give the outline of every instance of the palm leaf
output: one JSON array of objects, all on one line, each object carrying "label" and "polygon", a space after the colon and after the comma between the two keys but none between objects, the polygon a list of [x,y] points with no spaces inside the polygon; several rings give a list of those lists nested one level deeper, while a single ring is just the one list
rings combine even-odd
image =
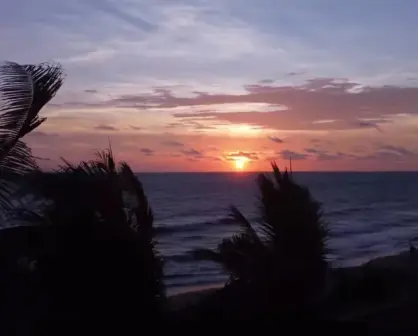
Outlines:
[{"label": "palm leaf", "polygon": [[[12,182],[12,178],[16,173],[20,173],[33,165],[28,149],[23,143],[19,142],[14,150],[13,146],[17,141],[19,133],[23,126],[26,119],[32,102],[33,94],[33,89],[31,77],[22,66],[11,62],[6,62],[0,66],[0,170],[0,206],[5,212],[11,207],[10,194],[13,190],[15,186]],[[7,156],[11,153],[16,156]]]},{"label": "palm leaf", "polygon": [[101,151],[96,152],[96,154],[97,160],[90,161],[96,166],[96,167],[108,173],[112,173],[115,174],[117,173],[116,168],[116,164],[113,155],[112,149],[110,147],[109,149]]},{"label": "palm leaf", "polygon": [[22,175],[31,171],[39,169],[36,160],[32,155],[31,150],[24,142],[18,140],[11,149],[8,154],[4,159],[0,161],[0,177],[5,176]]},{"label": "palm leaf", "polygon": [[231,280],[238,280],[253,281],[256,277],[260,275],[259,269],[263,266],[262,261],[265,254],[264,247],[254,240],[245,233],[232,236],[231,238],[224,238],[216,250],[204,249],[197,249],[192,252],[193,259],[211,261],[221,264],[224,269],[231,276]]},{"label": "palm leaf", "polygon": [[245,234],[249,236],[253,241],[257,243],[262,244],[262,243],[255,230],[252,226],[251,224],[246,218],[239,210],[236,206],[231,206],[230,209],[230,213],[229,217],[239,224],[243,230]]},{"label": "palm leaf", "polygon": [[33,99],[27,117],[18,137],[22,137],[36,128],[47,119],[38,117],[40,111],[56,94],[62,85],[64,78],[62,67],[58,64],[43,63],[38,65],[24,65],[23,67],[30,76],[32,80],[33,88]]},{"label": "palm leaf", "polygon": [[144,231],[143,234],[148,234],[150,239],[153,235],[153,232],[149,231],[153,229],[153,212],[150,206],[147,198],[144,191],[142,184],[132,171],[130,167],[126,162],[122,162],[120,168],[120,172],[122,180],[125,189],[133,193],[136,199],[137,203],[135,207],[135,212],[137,224],[141,225],[141,230]]},{"label": "palm leaf", "polygon": [[277,236],[277,230],[278,226],[277,223],[283,220],[278,210],[277,197],[277,190],[276,190],[273,182],[264,174],[260,174],[258,178],[258,185],[260,192],[259,199],[260,207],[259,207],[262,220],[260,224],[260,228],[268,240],[274,240]]},{"label": "palm leaf", "polygon": [[262,239],[256,233],[252,225],[237,208],[231,208],[230,215],[240,226],[243,232],[230,238],[224,239],[215,250],[202,249],[194,251],[193,255],[196,259],[213,261],[219,263],[230,275],[231,284],[239,284],[249,285],[246,289],[256,288],[259,295],[265,294],[267,299],[273,292],[280,296],[285,304],[284,296],[291,298],[299,297],[302,301],[311,298],[322,288],[327,265],[325,257],[326,251],[326,226],[322,219],[320,204],[313,199],[308,189],[298,185],[287,171],[281,172],[273,161],[273,175],[260,174],[258,180],[261,222],[260,227]]},{"label": "palm leaf", "polygon": [[0,67],[0,110],[1,114],[0,123],[0,161],[4,158],[18,138],[22,128],[26,121],[33,101],[33,83],[30,74],[21,66],[15,63],[7,62]]},{"label": "palm leaf", "polygon": [[1,180],[0,178],[0,208],[2,209],[1,216],[8,216],[8,212],[12,209],[12,203],[10,198],[10,194],[12,193],[14,185],[7,179],[2,178]]},{"label": "palm leaf", "polygon": [[56,93],[61,86],[63,81],[62,70],[59,65],[50,65],[46,64],[36,65],[20,65],[11,62],[7,62],[0,67],[0,110],[1,114],[0,123],[0,182],[1,186],[0,199],[0,206],[4,207],[11,203],[6,199],[11,191],[15,188],[14,184],[10,181],[11,177],[22,175],[38,168],[36,161],[30,150],[20,139],[25,135],[40,125],[46,118],[39,118],[38,114],[41,109]]},{"label": "palm leaf", "polygon": [[10,196],[13,192],[17,192],[18,185],[16,179],[25,174],[34,171],[38,169],[38,166],[34,157],[32,156],[31,151],[22,141],[18,141],[11,149],[6,157],[2,160],[0,160],[0,207],[5,211],[10,210],[11,203],[10,200]]},{"label": "palm leaf", "polygon": [[163,262],[155,248],[155,229],[153,223],[154,217],[152,209],[147,198],[141,182],[135,175],[130,167],[126,162],[121,162],[119,170],[120,181],[124,190],[128,193],[129,197],[133,197],[136,202],[132,205],[127,204],[129,211],[134,214],[135,220],[129,219],[127,223],[134,229],[137,234],[143,261],[148,273],[143,275],[149,285],[148,289],[159,301],[165,297],[165,292],[163,280],[163,272],[162,268]]}]

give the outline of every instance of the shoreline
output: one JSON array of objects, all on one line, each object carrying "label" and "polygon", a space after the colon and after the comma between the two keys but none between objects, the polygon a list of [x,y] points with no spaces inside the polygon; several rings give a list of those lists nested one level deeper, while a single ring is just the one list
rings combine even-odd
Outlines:
[{"label": "shoreline", "polygon": [[182,290],[176,293],[173,293],[167,296],[167,309],[173,311],[180,310],[188,306],[195,304],[203,298],[215,292],[223,287],[225,283],[218,283],[216,284],[198,286]]},{"label": "shoreline", "polygon": [[213,289],[217,289],[222,288],[225,282],[216,282],[218,283],[214,283],[199,285],[192,286],[182,287],[176,290],[172,289],[170,294],[167,294],[167,297],[171,298],[180,295],[189,294],[187,293],[203,291]]},{"label": "shoreline", "polygon": [[[378,257],[367,261],[360,265],[351,267],[330,267],[334,270],[340,270],[351,275],[351,277],[357,278],[361,276],[361,273],[363,269],[373,267],[373,268],[401,274],[405,272],[418,280],[418,253],[412,253],[408,251],[402,251],[402,252],[395,254]],[[215,292],[223,287],[225,283],[218,283],[214,284],[204,285],[181,289],[167,296],[167,305],[169,310],[179,310],[196,303],[206,296]],[[389,306],[393,306],[390,303]]]}]

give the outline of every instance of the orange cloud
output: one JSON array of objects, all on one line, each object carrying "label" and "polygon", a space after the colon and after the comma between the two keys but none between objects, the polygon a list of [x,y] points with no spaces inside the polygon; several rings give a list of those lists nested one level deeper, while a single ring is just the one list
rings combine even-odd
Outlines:
[{"label": "orange cloud", "polygon": [[[129,161],[137,170],[210,171],[231,170],[230,160],[238,156],[248,158],[248,170],[268,170],[270,159],[286,165],[291,157],[296,162],[294,170],[409,170],[418,168],[416,137],[418,133],[418,88],[394,87],[362,87],[348,80],[316,79],[299,86],[278,86],[269,81],[255,85],[246,86],[246,92],[239,94],[221,94],[195,93],[186,97],[175,96],[169,89],[156,88],[152,94],[125,95],[85,105],[77,103],[48,107],[47,112],[48,120],[42,127],[27,138],[36,155],[52,159],[40,163],[45,166],[54,167],[62,155],[73,161],[90,158],[95,150],[106,147],[110,138],[121,159]],[[50,142],[54,135],[53,148]]]}]

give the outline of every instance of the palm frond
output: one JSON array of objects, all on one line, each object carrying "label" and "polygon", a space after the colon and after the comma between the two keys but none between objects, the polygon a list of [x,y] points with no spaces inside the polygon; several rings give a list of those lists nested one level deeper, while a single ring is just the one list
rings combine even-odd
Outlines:
[{"label": "palm frond", "polygon": [[137,225],[140,225],[140,228],[144,235],[148,235],[151,239],[154,233],[150,231],[153,230],[153,218],[154,220],[153,212],[149,204],[148,200],[146,196],[141,182],[135,175],[128,164],[126,162],[122,162],[120,166],[120,172],[123,184],[125,189],[133,193],[136,199],[137,203],[135,207],[135,213]]},{"label": "palm frond", "polygon": [[238,208],[234,206],[230,206],[230,212],[229,217],[239,224],[243,230],[244,234],[251,238],[254,242],[258,244],[262,244],[261,240],[257,234],[256,230],[255,230],[251,224],[244,215],[240,212]]},{"label": "palm frond", "polygon": [[8,175],[6,176],[21,175],[36,170],[39,168],[36,162],[36,160],[33,156],[30,148],[22,141],[18,141],[11,149],[8,154],[3,160],[0,160],[0,176]]},{"label": "palm frond", "polygon": [[242,228],[242,233],[223,240],[215,250],[196,250],[193,254],[194,258],[202,260],[209,260],[219,263],[230,275],[231,285],[237,284],[239,288],[246,288],[250,291],[255,290],[260,297],[264,295],[267,300],[272,295],[277,295],[285,306],[293,301],[303,304],[317,295],[322,290],[326,272],[326,241],[327,233],[325,223],[322,218],[320,204],[314,200],[308,189],[296,183],[286,169],[282,173],[273,161],[272,165],[273,175],[259,174],[258,181],[261,220],[260,225],[261,236],[258,235],[251,224],[237,208],[231,208],[230,215]]},{"label": "palm frond", "polygon": [[33,100],[33,82],[31,76],[23,67],[18,64],[10,62],[7,62],[0,66],[0,111],[1,115],[0,122],[0,160],[4,158],[14,143],[19,137],[19,135],[27,119]]},{"label": "palm frond", "polygon": [[273,238],[277,236],[277,231],[278,226],[274,224],[280,222],[283,218],[278,210],[277,197],[277,191],[273,183],[267,175],[261,173],[258,177],[258,186],[260,191],[259,196],[259,207],[262,220],[260,229],[261,229],[269,240],[275,239]]},{"label": "palm frond", "polygon": [[267,256],[264,246],[247,235],[246,233],[235,235],[229,238],[224,238],[218,246],[216,250],[206,249],[197,249],[192,252],[192,257],[197,260],[211,261],[220,264],[230,276],[232,280],[243,280],[248,282],[255,281],[257,277],[261,276],[261,271],[265,266],[266,259],[262,256]]},{"label": "palm frond", "polygon": [[101,151],[96,152],[96,154],[97,160],[91,161],[97,168],[101,169],[106,172],[116,174],[116,165],[111,147],[109,149]]},{"label": "palm frond", "polygon": [[0,207],[2,210],[1,216],[8,216],[8,212],[10,211],[12,207],[12,203],[10,198],[10,194],[11,194],[14,188],[14,184],[11,182],[9,178],[6,178],[2,176],[0,179]]},{"label": "palm frond", "polygon": [[9,181],[10,178],[25,174],[34,170],[39,169],[30,149],[19,139],[40,125],[46,118],[39,118],[38,114],[41,109],[56,93],[62,84],[63,78],[60,66],[44,64],[38,65],[21,65],[11,62],[7,62],[0,66],[0,111],[1,115],[0,122],[0,180],[2,192],[0,195],[0,206],[10,203],[5,199],[14,187],[13,183]]},{"label": "palm frond", "polygon": [[138,236],[143,257],[142,257],[147,266],[148,274],[143,276],[148,278],[149,289],[157,298],[162,299],[165,295],[164,285],[162,280],[163,276],[163,272],[162,268],[163,262],[155,248],[155,229],[153,223],[154,217],[152,209],[147,198],[141,182],[135,175],[130,167],[126,162],[122,162],[119,169],[120,181],[124,189],[129,195],[135,199],[135,202],[132,206],[128,205],[128,207],[134,215],[135,219],[133,225],[131,220],[128,221],[129,225],[134,229]]},{"label": "palm frond", "polygon": [[273,161],[271,164],[273,171],[274,176],[277,183],[280,183],[282,179],[282,175],[280,170],[276,163],[276,162]]},{"label": "palm frond", "polygon": [[22,141],[18,141],[10,150],[6,156],[0,161],[0,207],[4,213],[11,210],[11,199],[10,195],[17,190],[18,184],[17,178],[19,178],[26,173],[28,173],[37,170],[38,168],[35,158],[32,156],[31,151]]},{"label": "palm frond", "polygon": [[[84,203],[83,207],[88,206],[91,211],[96,211],[104,218],[113,218],[114,223],[125,221],[127,214],[125,211],[125,206],[123,196],[123,189],[118,173],[107,165],[108,162],[113,162],[113,157],[110,156],[107,163],[100,160],[93,160],[86,162],[82,162],[75,166],[72,165],[62,168],[61,173],[67,176],[67,183],[71,184],[66,191],[67,194],[78,195],[79,200]],[[76,210],[79,206],[75,202],[70,200],[70,204],[76,205]]]},{"label": "palm frond", "polygon": [[12,220],[18,220],[20,224],[29,225],[31,226],[42,225],[50,224],[49,221],[50,218],[44,214],[41,208],[41,211],[36,211],[28,209],[24,207],[20,207],[22,208],[15,208],[12,214],[11,219]]},{"label": "palm frond", "polygon": [[218,247],[219,253],[223,258],[225,262],[225,266],[233,273],[237,275],[241,274],[241,277],[247,277],[253,275],[247,272],[255,265],[254,262],[258,260],[259,262],[260,252],[259,245],[254,243],[246,234],[239,234],[231,237],[223,239],[221,243]]},{"label": "palm frond", "polygon": [[33,99],[24,124],[20,132],[19,137],[22,137],[36,128],[47,119],[45,118],[40,118],[38,114],[43,107],[54,97],[62,85],[63,84],[64,76],[62,67],[58,64],[46,63],[42,63],[37,65],[23,65],[24,70],[28,73],[32,81],[33,89]]}]

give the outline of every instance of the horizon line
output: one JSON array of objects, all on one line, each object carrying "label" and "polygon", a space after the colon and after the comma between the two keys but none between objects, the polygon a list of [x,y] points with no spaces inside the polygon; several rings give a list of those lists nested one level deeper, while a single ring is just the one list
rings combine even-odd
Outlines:
[{"label": "horizon line", "polygon": [[[135,174],[234,174],[239,175],[248,174],[271,173],[271,170],[261,171],[263,170],[257,171],[237,171],[232,170],[228,171],[134,171]],[[332,174],[355,173],[363,173],[367,174],[372,173],[418,173],[418,170],[381,170],[371,171],[363,170],[331,171],[301,170],[297,171],[293,170],[292,173],[328,173]],[[283,172],[287,169],[281,169]],[[289,169],[286,170],[290,171]]]},{"label": "horizon line", "polygon": [[[248,174],[271,173],[273,170],[259,170],[261,171],[253,170],[244,171],[246,170],[239,171],[235,170],[230,170],[228,171],[134,171],[135,174],[234,174],[239,175]],[[292,173],[327,173],[332,174],[355,173],[363,173],[367,174],[372,173],[418,173],[418,169],[414,170],[292,170]],[[52,169],[50,170],[42,170],[46,173],[60,172]],[[286,170],[290,172],[290,168],[286,167],[283,169],[279,169],[283,172]]]}]

